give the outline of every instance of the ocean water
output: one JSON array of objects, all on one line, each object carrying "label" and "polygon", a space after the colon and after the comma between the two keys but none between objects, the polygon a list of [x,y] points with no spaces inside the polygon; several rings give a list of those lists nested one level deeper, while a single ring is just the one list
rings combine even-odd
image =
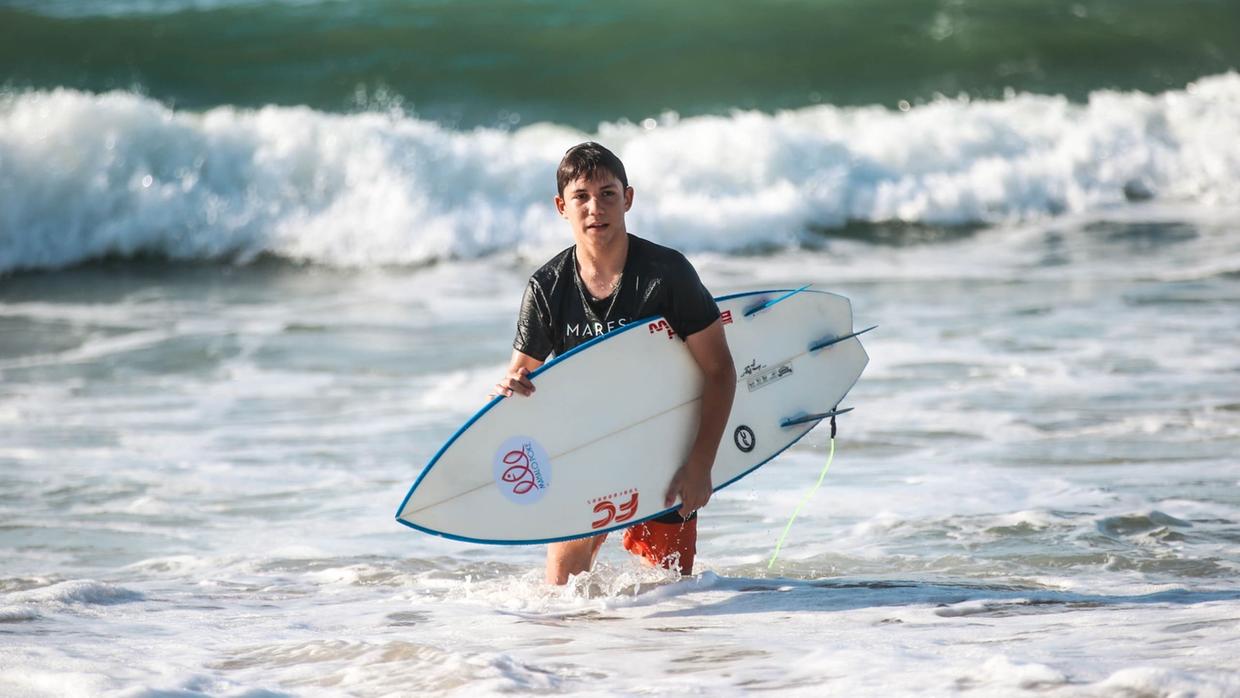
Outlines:
[{"label": "ocean water", "polygon": [[[1235,2],[776,3],[719,9],[712,5],[224,0],[0,1],[0,696],[750,695],[1240,696],[1240,87]],[[423,465],[479,406],[506,363],[524,279],[571,238],[549,203],[559,154],[587,137],[609,143],[626,162],[636,193],[632,232],[685,250],[715,294],[807,284],[849,296],[872,363],[845,402],[832,469],[768,570],[778,534],[825,464],[829,439],[818,429],[771,464],[717,494],[702,514],[698,566],[690,578],[642,566],[609,540],[596,569],[557,589],[542,583],[542,547],[481,547],[418,534],[394,522],[394,511]]]}]

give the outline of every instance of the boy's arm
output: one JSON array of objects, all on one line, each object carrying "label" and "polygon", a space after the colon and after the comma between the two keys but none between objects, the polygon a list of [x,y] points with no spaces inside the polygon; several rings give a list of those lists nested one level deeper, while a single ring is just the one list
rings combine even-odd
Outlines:
[{"label": "boy's arm", "polygon": [[509,398],[515,393],[525,396],[529,396],[535,391],[535,387],[527,375],[541,366],[545,362],[514,349],[506,375],[495,385],[493,390],[488,397],[494,397],[499,394]]},{"label": "boy's arm", "polygon": [[679,513],[686,518],[694,511],[706,505],[712,494],[711,470],[731,409],[736,387],[736,373],[721,321],[717,319],[705,329],[686,337],[686,345],[702,372],[704,380],[698,431],[686,461],[673,477],[666,493],[664,506],[671,506],[679,496],[682,502]]}]

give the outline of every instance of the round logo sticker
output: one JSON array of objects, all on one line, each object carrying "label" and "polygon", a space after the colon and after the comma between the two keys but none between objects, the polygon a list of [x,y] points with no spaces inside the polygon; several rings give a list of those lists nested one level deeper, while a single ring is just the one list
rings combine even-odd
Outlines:
[{"label": "round logo sticker", "polygon": [[532,504],[540,500],[551,483],[551,466],[550,459],[544,448],[532,438],[523,436],[513,436],[504,441],[496,452],[492,462],[495,484],[506,498],[516,503],[525,505]]},{"label": "round logo sticker", "polygon": [[749,453],[754,449],[756,441],[755,435],[751,428],[745,425],[739,425],[734,432],[734,442],[738,449],[745,453]]}]

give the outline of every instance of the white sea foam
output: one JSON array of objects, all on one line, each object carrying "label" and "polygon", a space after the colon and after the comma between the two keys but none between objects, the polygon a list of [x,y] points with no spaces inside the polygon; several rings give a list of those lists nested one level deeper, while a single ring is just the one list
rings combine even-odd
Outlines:
[{"label": "white sea foam", "polygon": [[[76,0],[10,0],[9,5],[55,17],[77,17],[169,14],[187,11],[207,11],[220,8],[241,7],[270,3],[272,0],[107,0],[103,2],[82,3]],[[276,0],[282,4],[293,5],[308,5],[332,0]]]},{"label": "white sea foam", "polygon": [[550,204],[556,156],[574,142],[600,137],[625,160],[637,194],[630,227],[639,233],[692,252],[777,247],[802,243],[809,228],[838,226],[853,221],[956,225],[1037,220],[1061,215],[1123,210],[1131,199],[1151,198],[1207,210],[1240,203],[1240,75],[1231,73],[1202,79],[1184,89],[1156,95],[1099,91],[1084,105],[1058,97],[1017,94],[996,102],[942,98],[904,112],[879,108],[814,107],[774,114],[751,112],[681,119],[669,115],[656,127],[604,123],[594,135],[543,123],[519,129],[456,131],[397,113],[336,115],[303,108],[213,109],[204,113],[177,111],[133,93],[88,94],[65,89],[12,93],[0,99],[0,270],[59,267],[106,255],[153,253],[181,259],[248,259],[264,253],[341,267],[408,264],[510,251],[538,256],[563,246],[566,235]]},{"label": "white sea foam", "polygon": [[15,623],[36,620],[42,617],[37,610],[31,607],[25,606],[0,606],[0,624],[7,623]]},{"label": "white sea foam", "polygon": [[[0,490],[5,568],[0,584],[0,695],[288,695],[547,692],[575,695],[670,693],[814,695],[1235,695],[1237,646],[1236,437],[1235,277],[1216,273],[1240,268],[1225,207],[1189,201],[1183,207],[1221,218],[1150,249],[1140,246],[1178,220],[1172,205],[1109,211],[1123,226],[1087,228],[1088,212],[925,245],[879,245],[833,240],[822,250],[761,255],[697,254],[694,261],[715,292],[808,281],[852,297],[858,326],[881,325],[863,338],[873,361],[849,398],[829,476],[798,517],[773,568],[766,565],[784,525],[825,464],[828,433],[821,427],[761,470],[716,494],[701,519],[697,576],[685,579],[640,564],[611,536],[595,570],[562,589],[544,584],[542,546],[482,547],[415,533],[392,522],[395,506],[440,444],[479,406],[509,350],[513,314],[530,259],[498,258],[347,274],[316,268],[128,265],[5,278],[0,314]],[[1037,258],[1055,245],[1083,248],[1081,256],[1042,267]]]},{"label": "white sea foam", "polygon": [[14,592],[4,597],[7,602],[30,604],[36,607],[48,606],[59,607],[70,605],[108,605],[131,602],[140,600],[144,597],[138,592],[111,584],[90,580],[71,580],[25,591]]},{"label": "white sea foam", "polygon": [[1221,698],[1240,695],[1240,678],[1233,674],[1218,672],[1204,672],[1200,674],[1150,667],[1135,667],[1120,670],[1090,687],[1104,695],[1194,696],[1198,698]]},{"label": "white sea foam", "polygon": [[22,698],[41,698],[45,697],[86,698],[102,695],[109,683],[105,676],[74,670],[78,668],[70,661],[65,661],[62,666],[50,671],[40,668],[18,667],[8,668],[0,661],[0,687],[6,695]]}]

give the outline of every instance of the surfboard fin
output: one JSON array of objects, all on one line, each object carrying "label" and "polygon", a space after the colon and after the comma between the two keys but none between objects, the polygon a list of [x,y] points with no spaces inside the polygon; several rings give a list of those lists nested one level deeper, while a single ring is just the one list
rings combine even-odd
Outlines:
[{"label": "surfboard fin", "polygon": [[856,337],[879,327],[875,325],[865,329],[838,337],[829,337],[818,341],[810,345],[809,351],[812,352],[828,347],[853,337]]},{"label": "surfboard fin", "polygon": [[743,314],[744,317],[749,317],[809,288],[813,284],[807,284],[799,288],[786,293],[779,297],[761,302],[745,310]]},{"label": "surfboard fin", "polygon": [[834,409],[826,412],[799,416],[785,419],[781,421],[780,426],[785,428],[805,423],[819,421],[823,419],[828,419],[838,415],[852,411],[855,408]]}]

